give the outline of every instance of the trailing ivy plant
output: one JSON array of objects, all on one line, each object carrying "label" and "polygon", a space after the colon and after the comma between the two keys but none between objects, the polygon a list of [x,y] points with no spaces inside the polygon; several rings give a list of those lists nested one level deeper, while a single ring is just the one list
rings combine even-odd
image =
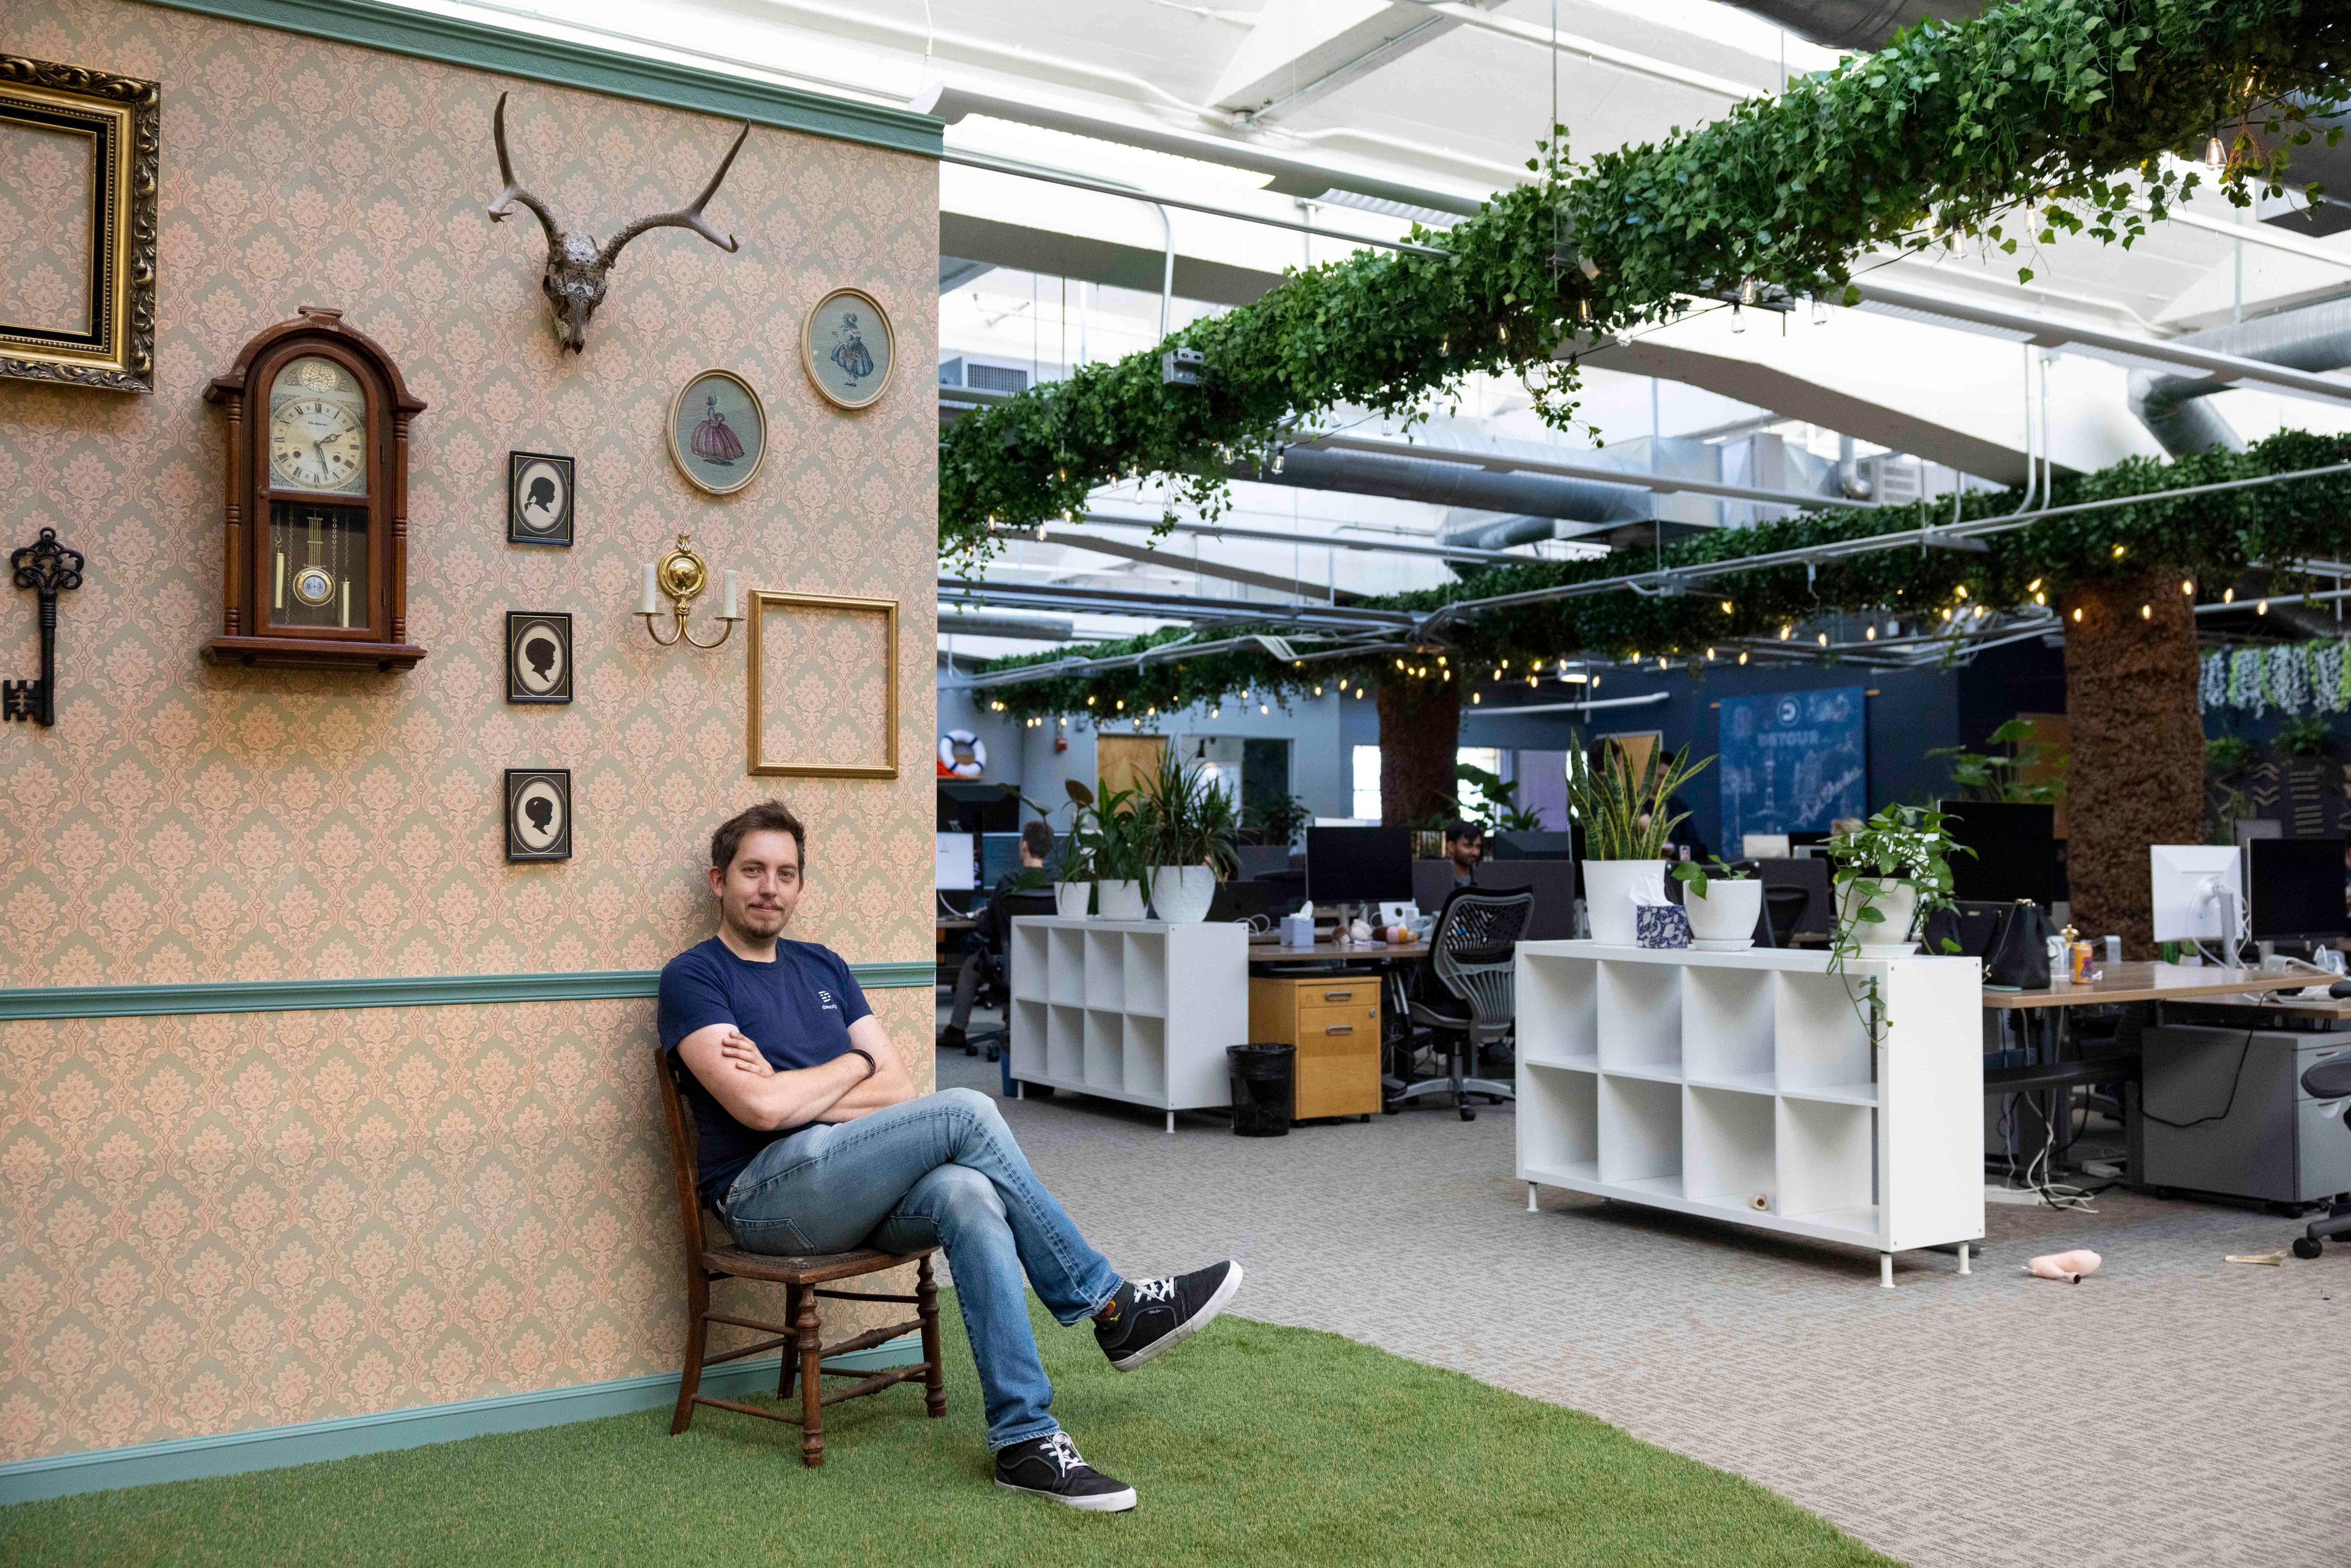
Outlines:
[{"label": "trailing ivy plant", "polygon": [[[1162,345],[965,415],[942,440],[938,531],[943,556],[984,559],[1000,535],[1075,513],[1097,486],[1152,474],[1166,480],[1168,506],[1220,511],[1227,478],[1311,432],[1321,413],[1343,403],[1407,418],[1475,371],[1520,373],[1545,417],[1563,426],[1573,415],[1577,349],[1686,310],[1693,296],[1761,302],[1799,293],[1843,298],[1858,256],[1968,242],[2022,256],[2064,231],[2128,245],[2200,178],[2164,154],[2200,157],[2218,127],[2225,146],[2224,183],[2240,204],[2283,178],[2290,148],[2310,138],[2306,118],[2333,108],[2351,39],[2351,8],[2313,0],[2015,0],[1961,25],[1921,23],[1873,53],[1736,105],[1709,124],[1573,164],[1560,126],[1528,165],[1536,175],[1445,233],[1414,232],[1429,253],[1365,254],[1298,271],[1257,303],[1192,324]],[[1160,355],[1178,345],[1205,356],[1196,386],[1165,382]]]},{"label": "trailing ivy plant", "polygon": [[[2158,566],[2182,574],[2148,591],[2177,593],[2184,583],[2203,602],[2250,566],[2338,553],[2351,524],[2351,472],[2129,505],[2037,521],[1985,538],[1983,552],[1906,548],[1740,571],[1697,581],[1681,596],[1612,591],[1465,614],[1442,625],[1442,647],[1304,663],[1251,644],[1189,656],[1181,650],[1189,630],[994,661],[990,672],[1047,666],[1062,660],[1155,653],[1153,661],[1109,672],[1045,677],[989,693],[1006,712],[1088,715],[1099,724],[1217,701],[1237,691],[1270,702],[1343,687],[1351,695],[1382,680],[1515,681],[1559,658],[1596,655],[1706,665],[1708,650],[1739,638],[1772,642],[1829,611],[1865,612],[1899,620],[1905,632],[1941,627],[1998,609],[2039,606],[2062,611],[2074,585],[2143,576]],[[1978,492],[1914,508],[1830,508],[1744,528],[1710,530],[1666,544],[1659,558],[1668,569],[1796,551],[1952,520],[1991,519],[2019,506],[2014,493]],[[2164,462],[2137,458],[2054,484],[2055,503],[2115,498],[2351,463],[2351,438],[2285,432],[2239,454],[2214,452]],[[1622,575],[1622,558],[1493,566],[1440,588],[1365,599],[1363,607],[1434,612],[1450,604]],[[1246,627],[1219,630],[1217,643],[1228,643]],[[1309,652],[1293,634],[1291,653]]]}]

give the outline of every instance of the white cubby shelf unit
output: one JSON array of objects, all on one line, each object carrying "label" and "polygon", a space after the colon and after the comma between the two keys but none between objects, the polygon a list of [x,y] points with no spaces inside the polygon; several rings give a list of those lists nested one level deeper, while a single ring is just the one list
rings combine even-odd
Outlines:
[{"label": "white cubby shelf unit", "polygon": [[[1517,1165],[1532,1208],[1539,1184],[1878,1251],[1881,1283],[1891,1285],[1894,1252],[1958,1244],[1959,1271],[1968,1272],[1968,1245],[1982,1238],[1980,965],[1972,958],[1912,956],[1851,962],[1844,976],[1830,972],[1825,952],[1766,949],[1725,953],[1610,946],[1586,941],[1533,941],[1517,946]],[[1886,1015],[1876,1049],[1854,996],[1876,980]]]},{"label": "white cubby shelf unit", "polygon": [[1234,923],[1176,924],[1024,915],[1012,923],[1010,1051],[1013,1080],[1160,1108],[1172,1133],[1175,1112],[1229,1105],[1227,1047],[1248,1041],[1247,931]]}]

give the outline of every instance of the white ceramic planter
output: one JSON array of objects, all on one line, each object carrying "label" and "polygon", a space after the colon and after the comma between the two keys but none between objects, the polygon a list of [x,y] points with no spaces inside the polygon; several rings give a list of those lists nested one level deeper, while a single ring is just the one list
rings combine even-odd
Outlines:
[{"label": "white ceramic planter", "polygon": [[1667,867],[1663,860],[1586,861],[1583,865],[1587,915],[1593,941],[1627,946],[1636,945],[1635,890],[1643,894],[1648,903],[1665,903],[1664,877]]},{"label": "white ceramic planter", "polygon": [[1088,915],[1094,884],[1089,882],[1063,882],[1056,884],[1056,914],[1062,918],[1085,918]]},{"label": "white ceramic planter", "polygon": [[1700,897],[1686,885],[1683,906],[1690,922],[1694,945],[1703,951],[1737,951],[1752,947],[1754,932],[1762,908],[1762,884],[1760,880],[1728,881],[1717,878],[1708,880],[1706,897]]},{"label": "white ceramic planter", "polygon": [[1848,883],[1839,898],[1840,925],[1852,928],[1861,956],[1868,958],[1901,957],[1912,954],[1917,946],[1912,936],[1917,911],[1917,892],[1914,883],[1880,879],[1880,894],[1873,901],[1884,917],[1883,923],[1855,924],[1855,915],[1863,904],[1857,886]]},{"label": "white ceramic planter", "polygon": [[1152,904],[1156,919],[1173,924],[1197,923],[1204,920],[1214,895],[1216,882],[1214,868],[1204,866],[1158,866],[1150,868]]},{"label": "white ceramic planter", "polygon": [[1096,915],[1103,920],[1143,920],[1146,914],[1143,883],[1138,881],[1104,879],[1097,882]]}]

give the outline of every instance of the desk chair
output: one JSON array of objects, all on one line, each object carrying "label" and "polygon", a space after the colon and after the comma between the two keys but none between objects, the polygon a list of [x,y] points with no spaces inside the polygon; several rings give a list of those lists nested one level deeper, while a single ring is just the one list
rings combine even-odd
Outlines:
[{"label": "desk chair", "polygon": [[1502,894],[1461,888],[1449,896],[1437,920],[1418,996],[1410,1005],[1409,1019],[1420,1027],[1407,1040],[1407,1070],[1412,1044],[1423,1034],[1447,1039],[1448,1075],[1413,1082],[1387,1081],[1383,1110],[1395,1114],[1405,1102],[1428,1094],[1450,1092],[1464,1122],[1476,1119],[1466,1095],[1474,1092],[1499,1100],[1515,1098],[1514,1085],[1472,1075],[1484,1049],[1507,1038],[1514,1026],[1514,947],[1531,920],[1536,899],[1531,889]]},{"label": "desk chair", "polygon": [[967,1032],[964,1047],[967,1056],[976,1056],[985,1048],[987,1060],[992,1062],[1009,1051],[1010,923],[1015,916],[1054,915],[1059,906],[1053,894],[1004,894],[993,897],[974,933],[982,939],[985,947],[966,960],[981,966],[982,981],[974,1006],[992,1006],[1003,1011],[1007,1021],[999,1027]]},{"label": "desk chair", "polygon": [[[2308,1223],[2304,1236],[2294,1239],[2291,1248],[2296,1257],[2307,1260],[2321,1257],[2326,1239],[2351,1233],[2351,1197],[2338,1194],[2329,1205],[2329,1213]],[[2303,1073],[2300,1083],[2303,1092],[2315,1101],[2331,1100],[2351,1095],[2351,1056],[2336,1056],[2317,1062]]]},{"label": "desk chair", "polygon": [[[946,1401],[931,1249],[904,1256],[864,1248],[831,1254],[770,1256],[708,1243],[695,1169],[696,1131],[679,1078],[690,1071],[672,1052],[656,1046],[654,1066],[665,1115],[681,1211],[687,1291],[688,1332],[672,1436],[688,1430],[695,1405],[705,1405],[803,1427],[803,1465],[816,1469],[823,1458],[822,1407],[921,1377],[925,1381],[926,1415],[935,1419],[946,1415]],[[702,1395],[697,1391],[705,1367],[783,1347],[777,1395],[779,1403],[791,1396],[796,1371],[801,1385],[802,1410],[798,1415]],[[914,1304],[917,1318],[862,1333],[829,1346],[822,1345],[818,1298]],[[820,1377],[862,1375],[821,1365],[824,1359],[870,1348],[919,1329],[924,1356],[920,1363],[863,1376],[853,1385],[829,1395],[820,1393]],[[729,1277],[784,1284],[789,1327],[711,1310],[710,1283]],[[888,1270],[912,1261],[917,1268],[917,1287],[913,1295],[821,1289],[824,1284]],[[707,1327],[713,1321],[774,1335],[714,1356],[705,1354]]]},{"label": "desk chair", "polygon": [[1767,885],[1764,889],[1764,945],[1783,948],[1788,946],[1812,895],[1801,886]]}]

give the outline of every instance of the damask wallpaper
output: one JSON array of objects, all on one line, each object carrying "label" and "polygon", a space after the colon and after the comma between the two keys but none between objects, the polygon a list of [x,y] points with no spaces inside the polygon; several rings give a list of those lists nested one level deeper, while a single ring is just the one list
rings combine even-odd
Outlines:
[{"label": "damask wallpaper", "polygon": [[[779,793],[810,823],[811,883],[794,929],[859,961],[928,958],[931,782],[919,765],[892,781],[747,778],[745,648],[655,650],[632,615],[639,569],[681,531],[745,586],[898,599],[901,758],[921,762],[933,724],[935,414],[917,375],[854,417],[823,404],[798,363],[800,314],[831,287],[853,282],[889,302],[909,364],[935,358],[936,171],[920,158],[756,128],[710,211],[743,245],[732,256],[682,230],[654,231],[626,252],[581,355],[559,351],[538,286],[545,241],[528,217],[492,225],[491,108],[505,88],[517,172],[569,222],[595,234],[691,196],[733,134],[726,121],[110,0],[16,0],[7,48],[163,83],[159,371],[154,396],[0,386],[0,485],[12,543],[52,525],[91,565],[62,612],[58,726],[0,732],[0,986],[37,986],[654,967],[709,929],[698,871],[714,822],[752,799]],[[0,1460],[673,1369],[679,1335],[674,1207],[648,1076],[649,1004],[589,1003],[0,1025]],[[410,634],[430,655],[400,675],[212,669],[196,653],[219,620],[223,427],[201,392],[252,335],[306,304],[329,305],[388,348],[427,407],[413,426]],[[757,482],[723,501],[701,497],[669,465],[661,433],[671,393],[708,365],[741,372],[767,400],[772,444]],[[574,860],[509,866],[498,827],[500,773],[510,765],[574,769]],[[506,544],[504,480],[510,448],[576,456],[579,545],[566,551]],[[509,608],[574,615],[578,700],[565,707],[503,702],[503,621]],[[875,991],[876,1009],[927,1075],[930,1000],[922,990]],[[16,604],[0,622],[0,670],[32,667],[32,615]],[[26,222],[26,186],[0,180],[0,235]]]}]

